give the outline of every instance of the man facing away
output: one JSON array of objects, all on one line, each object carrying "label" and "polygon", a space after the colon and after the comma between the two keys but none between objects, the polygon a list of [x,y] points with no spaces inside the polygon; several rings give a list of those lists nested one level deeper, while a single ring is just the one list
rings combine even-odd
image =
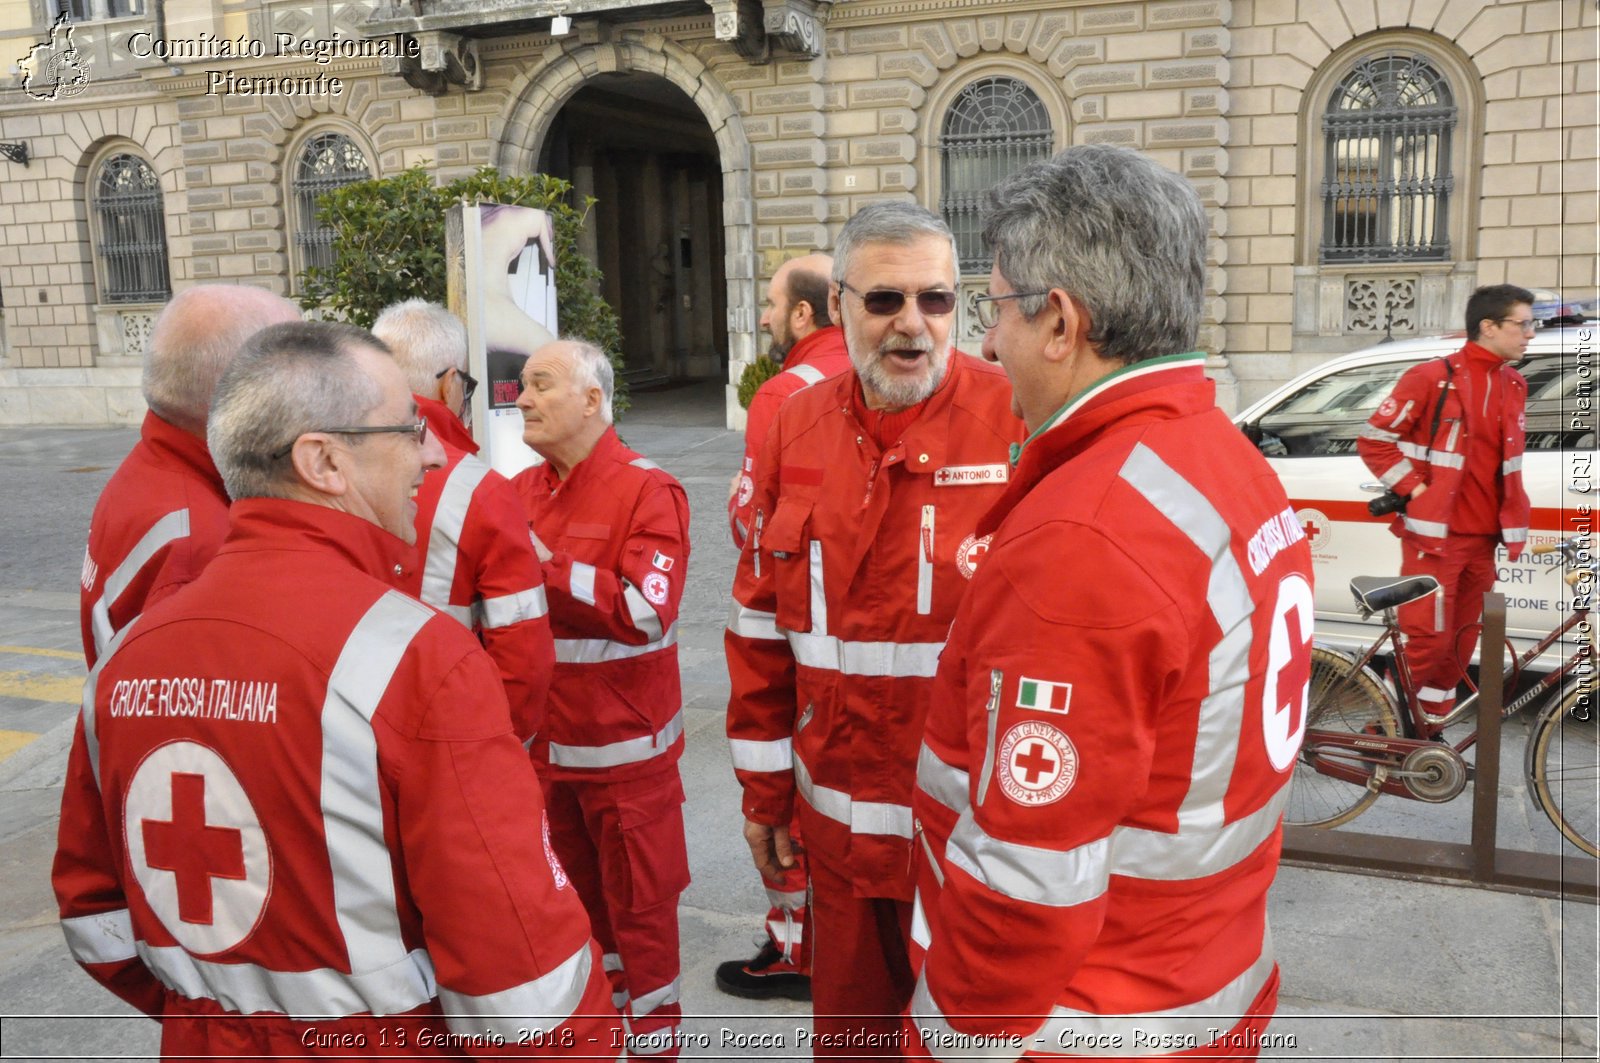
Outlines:
[{"label": "man facing away", "polygon": [[900,1014],[914,986],[906,944],[911,912],[912,783],[922,722],[938,657],[958,601],[986,548],[973,529],[1006,485],[1008,448],[1022,436],[1002,373],[952,349],[949,335],[957,300],[957,255],[950,231],[936,215],[910,204],[886,203],[866,207],[846,223],[836,243],[830,313],[842,322],[853,370],[801,391],[781,405],[755,466],[750,537],[739,559],[726,644],[732,689],[727,723],[734,767],[744,790],[745,835],[758,870],[775,880],[793,856],[789,825],[798,805],[812,882],[812,988],[817,1056],[856,1058],[900,1055]]},{"label": "man facing away", "polygon": [[1064,1056],[1252,1058],[1275,1005],[1279,977],[1266,925],[1266,895],[1279,863],[1281,810],[1304,728],[1313,614],[1310,549],[1274,472],[1218,408],[1195,343],[1204,304],[1208,218],[1187,181],[1128,149],[1078,146],[1008,177],[992,190],[983,234],[994,256],[988,296],[980,297],[985,356],[1004,367],[1030,436],[1019,449],[1006,493],[977,529],[993,542],[956,616],[940,666],[917,771],[919,979],[910,1011],[914,1057],[969,1058],[975,1043],[989,1060]]},{"label": "man facing away", "polygon": [[417,496],[416,553],[396,582],[400,589],[451,615],[476,632],[500,670],[518,736],[528,740],[541,725],[554,658],[543,579],[521,502],[507,480],[476,456],[479,447],[463,423],[477,382],[467,371],[467,336],[461,321],[441,306],[415,298],[386,308],[374,322],[373,333],[389,347],[408,381],[422,417],[447,454],[444,469],[426,478]]},{"label": "man facing away", "polygon": [[518,406],[525,420],[524,440],[546,460],[513,479],[533,528],[544,569],[557,658],[546,723],[530,750],[542,780],[550,816],[550,839],[587,910],[604,952],[615,1003],[627,1017],[629,1058],[676,1059],[681,1021],[677,900],[689,882],[678,765],[684,742],[676,624],[689,559],[688,506],[682,486],[658,466],[624,446],[612,425],[613,372],[607,354],[587,342],[566,340],[542,345],[525,362]]},{"label": "man facing away", "polygon": [[414,543],[415,491],[444,462],[393,359],[371,334],[340,324],[283,324],[257,334],[221,380],[207,438],[233,502],[227,539],[200,577],[123,628],[89,676],[69,761],[53,877],[69,950],[96,980],[162,1023],[162,1058],[302,1058],[336,1052],[379,1056],[592,1055],[622,1039],[583,910],[536,824],[544,819],[539,785],[513,732],[495,664],[460,624],[393,588],[393,573]]},{"label": "man facing away", "polygon": [[227,531],[227,494],[205,444],[205,423],[217,382],[248,337],[266,326],[301,319],[294,304],[261,288],[216,284],[187,288],[169,302],[155,321],[141,384],[148,408],[138,442],[103,489],[91,519],[81,582],[80,613],[85,656],[91,669],[113,635],[153,602],[194,579],[219,547]]},{"label": "man facing away", "polygon": [[1526,545],[1531,508],[1521,475],[1527,383],[1513,365],[1523,357],[1535,328],[1531,291],[1507,284],[1481,287],[1470,295],[1465,314],[1468,340],[1459,352],[1408,369],[1363,429],[1356,447],[1367,467],[1407,503],[1390,525],[1402,542],[1401,577],[1429,575],[1438,579],[1440,593],[1400,606],[1398,613],[1420,706],[1432,724],[1441,725],[1454,707],[1456,688],[1476,640],[1471,630],[1481,615],[1483,597],[1496,580],[1495,553],[1502,542],[1514,562]]}]

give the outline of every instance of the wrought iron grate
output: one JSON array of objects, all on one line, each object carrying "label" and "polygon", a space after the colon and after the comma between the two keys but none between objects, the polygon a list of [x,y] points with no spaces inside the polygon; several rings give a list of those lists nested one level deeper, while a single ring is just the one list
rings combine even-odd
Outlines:
[{"label": "wrought iron grate", "polygon": [[102,261],[104,284],[102,300],[107,303],[140,303],[165,301],[170,293],[162,193],[158,177],[146,161],[130,154],[116,154],[105,160],[95,185],[94,208],[99,227],[99,251]]},{"label": "wrought iron grate", "polygon": [[1011,77],[995,76],[978,79],[963,89],[947,113],[939,145],[943,179],[940,211],[956,237],[962,272],[987,271],[992,261],[982,242],[981,211],[985,191],[1001,179],[1029,163],[1050,156],[1054,145],[1054,134],[1048,113],[1040,99],[1025,83]]},{"label": "wrought iron grate", "polygon": [[315,266],[325,268],[333,264],[334,229],[319,222],[317,215],[317,200],[323,194],[354,182],[370,179],[371,174],[364,154],[349,137],[336,133],[321,133],[309,140],[299,158],[292,184],[292,192],[296,205],[297,220],[295,240],[300,251],[302,270]]}]

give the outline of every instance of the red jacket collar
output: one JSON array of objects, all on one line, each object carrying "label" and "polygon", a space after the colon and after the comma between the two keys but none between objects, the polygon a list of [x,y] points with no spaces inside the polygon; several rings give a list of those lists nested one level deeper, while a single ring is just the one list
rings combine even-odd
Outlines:
[{"label": "red jacket collar", "polygon": [[437,436],[447,449],[452,448],[470,454],[476,454],[479,450],[479,445],[472,437],[458,416],[441,401],[414,395],[420,414],[427,419],[429,432]]},{"label": "red jacket collar", "polygon": [[1472,341],[1467,341],[1459,353],[1461,363],[1478,369],[1492,372],[1512,364],[1486,348]]},{"label": "red jacket collar", "polygon": [[184,467],[214,486],[219,496],[226,497],[226,488],[209,452],[204,439],[171,424],[148,410],[141,426],[141,440],[164,459]]},{"label": "red jacket collar", "polygon": [[230,532],[218,555],[269,550],[304,552],[330,556],[391,585],[404,563],[413,560],[414,548],[366,519],[315,504],[288,499],[252,498],[235,501],[230,508]]},{"label": "red jacket collar", "polygon": [[783,360],[783,369],[789,369],[809,364],[821,358],[831,355],[848,354],[841,326],[833,325],[818,330],[797,341]]},{"label": "red jacket collar", "polygon": [[[961,379],[970,373],[990,371],[984,363],[951,347],[950,364],[936,390],[923,402],[922,411],[900,437],[900,441],[882,453],[881,458],[893,454],[903,456],[906,468],[914,472],[931,472],[944,464],[944,457],[949,448],[949,431],[950,415],[962,393]],[[861,380],[853,368],[816,387],[832,387],[836,406],[853,427],[852,435],[866,434],[866,430],[857,419],[851,407],[861,390]]]},{"label": "red jacket collar", "polygon": [[535,481],[548,495],[563,487],[567,487],[591,475],[604,475],[588,471],[615,461],[627,462],[629,452],[621,441],[613,426],[608,426],[589,454],[574,466],[565,482],[561,481],[549,462],[544,462],[528,471]]}]

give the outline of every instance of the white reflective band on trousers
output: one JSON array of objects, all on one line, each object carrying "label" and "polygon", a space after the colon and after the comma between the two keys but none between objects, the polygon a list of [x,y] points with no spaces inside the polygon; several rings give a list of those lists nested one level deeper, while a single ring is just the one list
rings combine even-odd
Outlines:
[{"label": "white reflective band on trousers", "polygon": [[771,772],[790,771],[793,766],[792,738],[764,741],[733,739],[729,741],[732,762],[735,770],[755,772]]},{"label": "white reflective band on trousers", "polygon": [[681,978],[675,978],[666,985],[633,998],[631,1011],[633,1020],[643,1019],[659,1007],[680,1003],[681,997]]},{"label": "white reflective band on trousers", "polygon": [[160,550],[176,540],[188,537],[190,533],[189,511],[185,508],[169,512],[154,523],[115,570],[106,577],[101,594],[91,608],[91,628],[97,654],[103,654],[106,646],[116,632],[111,627],[109,611],[142,569]]},{"label": "white reflective band on trousers", "polygon": [[129,909],[123,908],[95,914],[61,919],[61,925],[69,950],[78,963],[87,964],[121,962],[134,958],[137,954]]},{"label": "white reflective band on trousers", "polygon": [[776,628],[776,614],[747,608],[734,599],[731,607],[727,627],[728,631],[739,636],[751,639],[771,641],[784,639],[785,635]]},{"label": "white reflective band on trousers", "polygon": [[518,1031],[551,1031],[570,1019],[582,1001],[592,968],[591,944],[586,941],[566,960],[540,977],[499,992],[478,996],[463,994],[441,987],[438,996],[448,1024],[453,1031],[464,1034],[496,1033],[513,1043],[522,1036]]},{"label": "white reflective band on trousers", "polygon": [[854,676],[871,677],[930,678],[935,676],[943,643],[852,642],[813,632],[785,632],[796,662],[802,666]]},{"label": "white reflective band on trousers", "polygon": [[541,585],[511,594],[482,599],[478,604],[481,617],[481,626],[486,629],[496,629],[510,626],[523,621],[541,618],[548,614],[548,601],[545,587]]},{"label": "white reflective band on trousers", "polygon": [[1407,530],[1420,535],[1435,538],[1445,538],[1448,534],[1448,524],[1440,522],[1420,520],[1409,515],[1403,515],[1403,525]]},{"label": "white reflective band on trousers", "polygon": [[450,472],[433,515],[419,596],[422,601],[440,608],[448,607],[457,569],[460,540],[474,492],[490,471],[489,465],[468,454]]},{"label": "white reflective band on trousers", "polygon": [[793,762],[797,790],[805,801],[819,814],[847,826],[853,834],[886,835],[909,839],[913,836],[911,807],[892,803],[856,801],[846,792],[814,784],[804,761],[796,754]]},{"label": "white reflective band on trousers", "polygon": [[[1199,1001],[1166,1010],[1136,1014],[1103,1015],[1056,1006],[1035,1033],[1022,1035],[1030,1056],[1074,1056],[1078,1053],[1051,1050],[1053,1046],[1118,1038],[1117,1055],[1161,1057],[1183,1051],[1164,1045],[1204,1046],[1212,1042],[1213,1030],[1229,1031],[1241,1021],[1274,972],[1275,962],[1270,930],[1264,936],[1260,955],[1247,969],[1215,993]],[[911,1000],[910,1016],[915,1027],[931,1030],[935,1036],[930,1053],[932,1059],[946,1061],[986,1059],[1016,1060],[1018,1052],[1008,1044],[988,1045],[979,1040],[969,1043],[952,1027],[929,991],[925,969]],[[943,1056],[938,1051],[941,1041],[952,1046]]]},{"label": "white reflective band on trousers", "polygon": [[678,637],[676,621],[659,640],[636,645],[605,639],[554,639],[556,659],[558,663],[577,664],[592,664],[626,659],[641,656],[674,646]]},{"label": "white reflective band on trousers", "polygon": [[565,745],[551,742],[549,746],[549,760],[552,765],[576,768],[606,768],[641,762],[667,753],[684,731],[684,717],[681,707],[673,718],[657,733],[597,746]]}]

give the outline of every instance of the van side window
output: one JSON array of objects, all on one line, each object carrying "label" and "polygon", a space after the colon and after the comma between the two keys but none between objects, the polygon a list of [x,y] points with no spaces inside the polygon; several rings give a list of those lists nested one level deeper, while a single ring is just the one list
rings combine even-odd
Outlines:
[{"label": "van side window", "polygon": [[1351,368],[1315,379],[1261,416],[1256,423],[1257,444],[1268,457],[1311,457],[1355,455],[1357,438],[1366,421],[1389,394],[1402,373],[1423,359]]}]

